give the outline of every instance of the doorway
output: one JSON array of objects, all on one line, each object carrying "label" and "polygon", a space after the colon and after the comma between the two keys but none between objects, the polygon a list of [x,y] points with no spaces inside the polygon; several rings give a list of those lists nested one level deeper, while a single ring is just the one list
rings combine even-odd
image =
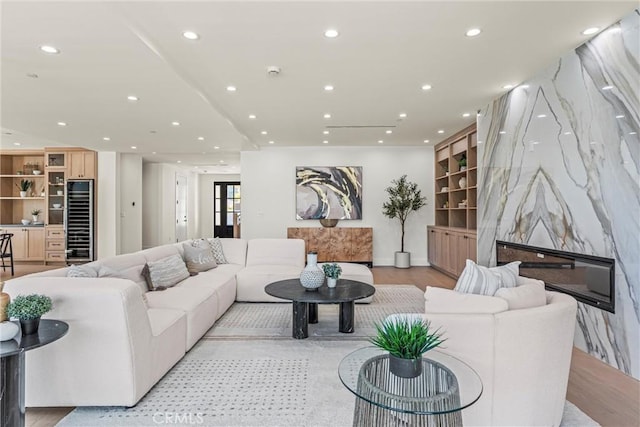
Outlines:
[{"label": "doorway", "polygon": [[188,214],[187,209],[188,187],[187,177],[176,173],[176,190],[175,188],[176,202],[175,217],[176,221],[175,226],[175,232],[176,242],[181,242],[187,240],[187,228]]},{"label": "doorway", "polygon": [[240,182],[214,182],[214,237],[229,238],[234,237],[234,214],[237,218],[238,223],[239,221],[241,209],[241,191]]}]

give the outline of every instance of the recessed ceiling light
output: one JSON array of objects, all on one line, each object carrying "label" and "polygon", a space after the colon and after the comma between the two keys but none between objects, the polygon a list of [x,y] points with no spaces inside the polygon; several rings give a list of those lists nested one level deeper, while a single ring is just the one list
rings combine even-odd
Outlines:
[{"label": "recessed ceiling light", "polygon": [[194,166],[195,170],[196,169],[200,168],[198,166]]},{"label": "recessed ceiling light", "polygon": [[38,74],[34,73],[26,73],[26,75],[27,77],[36,79],[39,78]]},{"label": "recessed ceiling light", "polygon": [[615,117],[618,119],[624,118],[626,116],[622,115],[616,115]]},{"label": "recessed ceiling light", "polygon": [[633,131],[628,133],[631,135],[635,135],[638,133],[634,131]]},{"label": "recessed ceiling light", "polygon": [[442,134],[445,132],[445,131],[441,129],[442,130],[438,130],[437,133]]},{"label": "recessed ceiling light", "polygon": [[325,37],[330,38],[334,38],[338,36],[339,34],[339,32],[337,30],[333,29],[327,29],[324,33]]},{"label": "recessed ceiling light", "polygon": [[330,142],[327,140],[323,140],[323,142],[322,140],[323,144],[327,144]]},{"label": "recessed ceiling light", "polygon": [[532,144],[537,145],[541,143],[538,141],[532,141]]},{"label": "recessed ceiling light", "polygon": [[526,89],[528,89],[530,86],[527,84],[522,84],[524,85],[520,85],[519,88]]},{"label": "recessed ceiling light", "polygon": [[221,147],[217,146],[212,147],[215,149],[213,150],[216,150],[221,149],[219,148]]},{"label": "recessed ceiling light", "polygon": [[386,130],[385,133],[387,134],[391,134],[392,132],[392,130]]},{"label": "recessed ceiling light", "polygon": [[155,151],[151,153],[155,155],[157,153]]},{"label": "recessed ceiling light", "polygon": [[197,138],[199,141],[203,141],[205,138],[201,136]]},{"label": "recessed ceiling light", "polygon": [[568,131],[563,133],[565,134],[563,135],[571,135],[572,133]]},{"label": "recessed ceiling light", "polygon": [[595,145],[598,143],[596,141],[592,141],[591,140],[590,145]]},{"label": "recessed ceiling light", "polygon": [[271,140],[267,142],[270,144],[274,144],[274,141]]},{"label": "recessed ceiling light", "polygon": [[220,159],[222,160],[219,160],[219,163],[224,163],[224,160]]},{"label": "recessed ceiling light", "polygon": [[329,135],[330,131],[326,130],[322,132],[324,133],[323,134],[327,135],[328,133]]},{"label": "recessed ceiling light", "polygon": [[463,112],[462,117],[470,117],[470,113],[464,113]]},{"label": "recessed ceiling light", "polygon": [[326,119],[327,119],[331,118],[331,114],[327,113],[322,116]]},{"label": "recessed ceiling light", "polygon": [[400,113],[399,116],[401,118],[406,118],[407,116],[407,114],[405,113]]},{"label": "recessed ceiling light", "polygon": [[588,28],[583,31],[582,32],[583,35],[592,35],[596,33],[601,29],[597,27],[591,27],[589,28]]},{"label": "recessed ceiling light", "polygon": [[52,46],[48,45],[42,45],[41,47],[40,45],[40,50],[46,53],[51,54],[56,54],[60,53],[60,50]]},{"label": "recessed ceiling light", "polygon": [[422,85],[421,89],[426,91],[427,90],[433,89],[432,88],[432,86],[428,84],[423,84],[425,85]]},{"label": "recessed ceiling light", "polygon": [[112,139],[109,137],[103,137],[103,140],[105,141],[109,141]]},{"label": "recessed ceiling light", "polygon": [[511,89],[516,86],[513,84],[506,84],[505,86],[504,84],[502,88],[505,89]]},{"label": "recessed ceiling light", "polygon": [[379,145],[380,144],[383,144],[384,141],[382,140],[378,140]]},{"label": "recessed ceiling light", "polygon": [[334,86],[330,85],[325,85],[324,88],[325,91],[332,91],[334,90]]},{"label": "recessed ceiling light", "polygon": [[602,90],[609,90],[613,89],[613,86],[609,85],[602,87]]},{"label": "recessed ceiling light", "polygon": [[230,92],[234,92],[238,89],[234,86],[228,86],[227,85],[226,90]]},{"label": "recessed ceiling light", "polygon": [[57,125],[62,126],[67,126],[67,123],[65,122],[57,122]]},{"label": "recessed ceiling light", "polygon": [[267,135],[268,132],[263,130],[262,132],[261,130],[261,134],[263,135]]},{"label": "recessed ceiling light", "polygon": [[14,142],[13,145],[15,146],[19,146],[22,144],[19,142]]},{"label": "recessed ceiling light", "polygon": [[127,98],[129,101],[134,101],[134,102],[139,100],[140,99],[136,96],[135,95],[131,95],[127,96]]},{"label": "recessed ceiling light", "polygon": [[180,126],[180,123],[176,121],[173,121],[171,124],[174,126]]},{"label": "recessed ceiling light", "polygon": [[138,147],[134,146],[129,147],[134,150],[137,149],[137,148]]},{"label": "recessed ceiling light", "polygon": [[541,114],[537,115],[537,118],[545,118],[548,116],[545,114]]},{"label": "recessed ceiling light", "polygon": [[506,134],[506,131],[499,131],[499,134]]},{"label": "recessed ceiling light", "polygon": [[427,143],[431,142],[429,141],[431,140],[426,139],[422,142]]},{"label": "recessed ceiling light", "polygon": [[247,117],[250,119],[256,119],[256,115],[252,114],[251,114]]},{"label": "recessed ceiling light", "polygon": [[184,37],[190,40],[197,40],[201,37],[198,34],[192,31],[185,31],[182,33],[183,37]]},{"label": "recessed ceiling light", "polygon": [[477,36],[481,33],[481,29],[477,28],[473,28],[471,29],[470,29],[465,33],[467,37],[473,37]]}]

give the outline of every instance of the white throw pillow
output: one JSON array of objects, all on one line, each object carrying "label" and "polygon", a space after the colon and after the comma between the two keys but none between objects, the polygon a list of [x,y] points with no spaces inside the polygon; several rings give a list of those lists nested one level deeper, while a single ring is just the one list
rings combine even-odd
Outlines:
[{"label": "white throw pillow", "polygon": [[463,271],[459,277],[454,290],[458,292],[475,294],[493,296],[497,290],[501,287],[501,281],[500,276],[492,273],[489,268],[477,265],[476,263],[471,260],[467,259],[465,267]]},{"label": "white throw pillow", "polygon": [[228,263],[226,259],[224,254],[221,240],[217,237],[215,238],[208,238],[207,240],[210,246],[215,258],[216,264],[226,264]]},{"label": "white throw pillow", "polygon": [[535,283],[531,283],[511,288],[500,288],[494,296],[502,298],[507,301],[510,310],[523,309],[537,307],[546,305],[546,294],[543,282],[539,282]]},{"label": "white throw pillow", "polygon": [[491,272],[499,276],[501,280],[501,287],[505,287],[510,288],[517,286],[517,279],[519,275],[519,265],[522,263],[519,261],[515,261],[510,263],[500,266],[489,268]]}]

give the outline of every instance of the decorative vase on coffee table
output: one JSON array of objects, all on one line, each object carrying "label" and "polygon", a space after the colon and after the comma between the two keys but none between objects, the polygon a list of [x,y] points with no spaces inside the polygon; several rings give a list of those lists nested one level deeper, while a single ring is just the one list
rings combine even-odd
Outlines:
[{"label": "decorative vase on coffee table", "polygon": [[325,277],[324,273],[317,264],[317,253],[312,251],[307,254],[307,265],[303,270],[300,277],[300,281],[303,287],[304,287],[309,291],[314,291],[321,286],[324,282]]}]

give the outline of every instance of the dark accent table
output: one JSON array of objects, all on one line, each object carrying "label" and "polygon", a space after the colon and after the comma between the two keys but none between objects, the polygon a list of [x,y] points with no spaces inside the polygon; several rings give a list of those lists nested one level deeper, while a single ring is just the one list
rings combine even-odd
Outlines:
[{"label": "dark accent table", "polygon": [[69,327],[67,323],[55,320],[43,319],[40,322],[38,333],[21,337],[21,332],[12,340],[0,342],[0,386],[0,405],[1,417],[0,422],[2,427],[16,427],[25,425],[25,352],[34,349],[44,346],[61,338],[67,333]]},{"label": "dark accent table", "polygon": [[481,396],[483,389],[480,377],[469,365],[454,357],[436,350],[431,350],[424,354],[422,359],[423,371],[421,375],[415,378],[401,378],[391,373],[389,367],[389,353],[376,347],[365,347],[349,354],[341,361],[338,370],[341,381],[357,398],[354,412],[353,427],[368,426],[393,427],[400,426],[462,426],[462,418],[461,411],[475,403]]},{"label": "dark accent table", "polygon": [[318,323],[318,304],[340,304],[339,317],[339,332],[346,333],[354,333],[354,325],[355,300],[369,297],[375,293],[375,288],[368,284],[354,280],[339,279],[335,288],[328,288],[326,284],[315,290],[310,291],[303,287],[298,279],[290,279],[271,283],[265,287],[265,292],[272,296],[293,301],[293,320],[292,337],[298,339],[308,338],[308,323]]}]

